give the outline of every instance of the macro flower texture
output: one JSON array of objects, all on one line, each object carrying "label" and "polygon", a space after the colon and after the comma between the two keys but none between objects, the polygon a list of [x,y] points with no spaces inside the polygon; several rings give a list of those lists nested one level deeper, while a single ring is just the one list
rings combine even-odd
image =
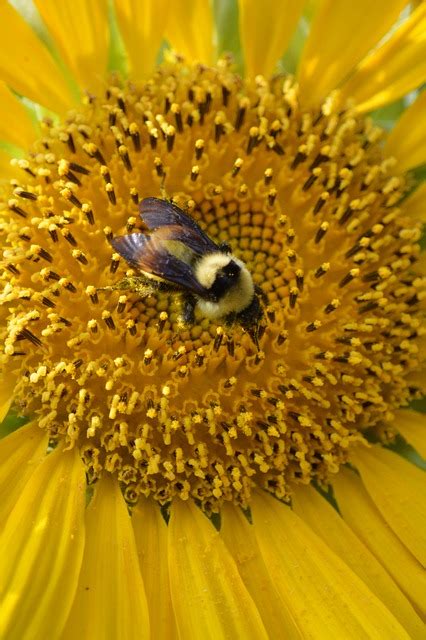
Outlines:
[{"label": "macro flower texture", "polygon": [[[9,3],[0,3],[0,229],[2,252],[0,299],[0,550],[0,637],[8,640],[69,639],[380,639],[424,638],[426,539],[424,415],[418,410],[425,391],[425,258],[421,251],[422,224],[426,219],[425,169],[426,143],[426,3],[350,1],[160,0],[39,0]],[[181,295],[161,288],[146,295],[116,284],[138,273],[111,245],[116,236],[149,233],[137,207],[147,196],[173,201],[216,243],[226,243],[251,274],[263,310],[256,339],[240,323],[207,318],[196,308],[194,322],[183,322]],[[390,127],[381,127],[377,114],[404,104]]]}]

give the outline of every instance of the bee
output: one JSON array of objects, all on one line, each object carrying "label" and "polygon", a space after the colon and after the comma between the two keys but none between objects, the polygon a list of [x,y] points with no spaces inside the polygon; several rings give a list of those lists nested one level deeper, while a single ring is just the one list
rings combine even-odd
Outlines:
[{"label": "bee", "polygon": [[258,347],[259,323],[264,314],[258,297],[263,294],[254,284],[251,274],[244,262],[231,253],[231,248],[225,243],[216,244],[189,215],[172,202],[150,196],[139,203],[139,213],[150,234],[135,233],[114,238],[110,241],[113,247],[139,274],[134,277],[127,277],[109,289],[130,289],[137,292],[143,297],[159,291],[180,293],[183,301],[182,321],[186,324],[194,324],[196,310],[203,316],[214,321],[223,321],[227,324],[238,323],[250,336]]}]

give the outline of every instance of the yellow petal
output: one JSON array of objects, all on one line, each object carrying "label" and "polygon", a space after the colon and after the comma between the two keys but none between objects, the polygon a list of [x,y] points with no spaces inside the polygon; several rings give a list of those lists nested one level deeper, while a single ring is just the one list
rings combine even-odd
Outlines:
[{"label": "yellow petal", "polygon": [[150,637],[147,604],[138,559],[134,535],[129,514],[117,482],[110,477],[105,477],[96,485],[95,494],[87,509],[86,516],[86,542],[83,561],[75,599],[67,623],[63,638],[73,640],[81,638],[144,640]]},{"label": "yellow petal", "polygon": [[406,198],[402,204],[403,212],[411,216],[415,219],[421,222],[426,223],[426,182],[424,182],[419,186],[418,186],[414,192],[407,198]]},{"label": "yellow petal", "polygon": [[369,55],[359,66],[355,73],[343,87],[344,96],[354,98],[360,111],[369,111],[394,101],[422,84],[426,79],[426,3],[421,3],[413,13],[378,50]]},{"label": "yellow petal", "polygon": [[326,0],[321,3],[313,21],[310,33],[303,49],[298,71],[298,76],[303,103],[309,106],[317,104],[342,82],[363,57],[380,39],[390,28],[406,3],[405,0],[360,0],[356,2],[335,2],[335,0]]},{"label": "yellow petal", "polygon": [[395,427],[407,442],[414,447],[421,456],[426,460],[426,418],[424,414],[409,410],[400,410],[395,412]]},{"label": "yellow petal", "polygon": [[[10,154],[3,149],[0,149],[0,181],[4,182],[8,180],[16,174],[16,170],[10,163],[12,158]],[[2,414],[2,408],[3,406],[1,400],[4,396],[0,386],[0,417]],[[0,422],[4,419],[4,416],[7,414],[8,408],[7,406],[6,412],[3,417]]]},{"label": "yellow petal", "polygon": [[351,456],[351,460],[359,470],[364,485],[385,520],[418,560],[426,567],[426,521],[425,474],[418,468],[397,454],[380,446],[380,444],[370,448],[356,449]]},{"label": "yellow petal", "polygon": [[13,401],[13,396],[16,383],[16,377],[17,376],[13,375],[6,378],[6,379],[2,377],[0,380],[0,423],[2,422],[8,413]]},{"label": "yellow petal", "polygon": [[[16,371],[12,371],[5,377],[0,375],[0,424],[5,419],[13,402],[15,389],[18,377]],[[11,169],[10,173],[16,176],[16,168],[11,166],[10,169]]]},{"label": "yellow petal", "polygon": [[47,433],[39,428],[36,423],[31,423],[22,427],[0,440],[0,530],[19,497],[30,476],[46,455],[48,439]]},{"label": "yellow petal", "polygon": [[70,90],[63,77],[47,50],[21,16],[6,2],[0,2],[0,77],[15,91],[56,112],[63,112],[72,107],[73,100]]},{"label": "yellow petal", "polygon": [[291,509],[268,495],[258,493],[252,501],[253,520],[260,548],[269,571],[283,600],[287,601],[297,623],[305,637],[317,639],[341,638],[358,640],[364,638],[381,640],[385,638],[409,638],[407,634],[389,611],[367,587]]},{"label": "yellow petal", "polygon": [[297,628],[285,601],[281,599],[275,587],[273,577],[269,575],[259,549],[253,526],[248,523],[241,510],[231,504],[226,503],[221,512],[221,529],[220,534],[236,563],[240,574],[261,615],[266,630],[270,638],[278,638],[282,637],[288,640],[303,638],[301,631]]},{"label": "yellow petal", "polygon": [[34,140],[36,135],[36,130],[27,110],[21,102],[13,95],[4,82],[0,82],[0,139],[23,148],[28,148]]},{"label": "yellow petal", "polygon": [[388,137],[385,148],[385,153],[395,157],[397,161],[397,170],[404,171],[413,168],[426,162],[426,91],[424,91],[416,100],[402,115],[394,128]]},{"label": "yellow petal", "polygon": [[214,24],[211,3],[207,0],[180,0],[179,2],[171,4],[169,15],[164,17],[167,21],[165,26],[166,30],[166,38],[177,52],[185,56],[188,61],[194,61],[212,65],[215,57],[214,36]]},{"label": "yellow petal", "polygon": [[154,3],[150,0],[115,0],[115,7],[118,23],[126,48],[130,64],[130,76],[135,80],[145,78],[153,71],[160,46],[164,36],[165,25],[169,12],[170,0],[158,0]]},{"label": "yellow petal", "polygon": [[[416,388],[422,395],[426,395],[426,369],[423,364],[422,368],[415,370],[411,373],[408,373],[406,377],[406,382],[411,386]],[[425,274],[425,253],[421,252],[416,263],[416,271]],[[420,309],[424,310],[425,307],[424,302],[424,298],[420,298],[421,305]],[[424,352],[424,345],[421,345],[421,354],[423,358]]]},{"label": "yellow petal", "polygon": [[141,572],[146,594],[150,618],[150,626],[154,631],[155,637],[165,640],[177,638],[177,631],[171,601],[167,553],[167,526],[161,514],[159,506],[151,500],[141,498],[138,504],[133,511],[132,520]]},{"label": "yellow petal", "polygon": [[426,617],[426,604],[424,596],[426,592],[426,575],[420,564],[407,549],[384,520],[367,493],[359,477],[353,472],[342,468],[332,483],[340,511],[344,519],[364,543],[382,564],[411,601],[419,614]]},{"label": "yellow petal", "polygon": [[245,71],[247,76],[252,77],[261,74],[267,77],[271,75],[278,60],[284,53],[302,12],[305,0],[282,0],[278,3],[274,0],[265,0],[261,3],[257,0],[239,0],[239,21],[241,42],[243,47],[245,64]]},{"label": "yellow petal", "polygon": [[68,66],[82,89],[92,92],[99,92],[106,88],[106,73],[109,49],[108,0],[98,0],[91,2],[83,0],[34,0],[37,7],[64,61]]},{"label": "yellow petal", "polygon": [[84,544],[84,527],[83,523],[85,492],[84,468],[76,451],[64,452],[58,448],[50,454],[34,471],[9,517],[0,540],[0,577],[0,600],[2,604],[0,620],[0,637],[10,640],[33,640],[37,638],[59,638],[72,603],[80,570]]},{"label": "yellow petal", "polygon": [[173,504],[168,530],[168,554],[172,600],[180,638],[187,640],[221,640],[232,638],[248,638],[256,640],[267,636],[258,612],[240,577],[235,563],[221,538],[213,526],[192,501],[184,502],[178,499]]},{"label": "yellow petal", "polygon": [[353,532],[333,507],[311,487],[298,485],[293,496],[292,503],[293,509],[330,548],[350,567],[388,608],[412,637],[420,639],[424,637],[424,624],[414,610],[411,604],[376,558]]}]

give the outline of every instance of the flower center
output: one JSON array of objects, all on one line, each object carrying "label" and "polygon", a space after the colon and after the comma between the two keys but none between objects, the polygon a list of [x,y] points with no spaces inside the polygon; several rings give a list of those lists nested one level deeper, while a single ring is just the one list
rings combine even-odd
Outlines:
[{"label": "flower center", "polygon": [[[222,61],[217,68],[188,67],[180,63],[166,63],[146,85],[110,86],[104,98],[92,98],[62,124],[45,123],[44,135],[27,159],[16,161],[24,177],[3,190],[2,234],[5,240],[2,306],[3,376],[16,379],[15,398],[21,412],[35,417],[52,438],[79,448],[91,480],[105,471],[116,474],[130,503],[142,493],[165,503],[175,494],[200,500],[207,510],[216,510],[224,499],[247,505],[254,482],[285,498],[293,482],[326,481],[346,460],[350,445],[361,440],[366,429],[375,429],[379,437],[396,407],[406,403],[418,392],[408,378],[417,368],[418,305],[422,280],[415,274],[419,226],[401,215],[398,205],[404,189],[404,178],[392,175],[392,160],[383,158],[379,143],[381,131],[331,97],[315,112],[303,112],[298,104],[297,87],[288,77],[244,83]],[[135,291],[97,290],[117,283],[130,268],[110,246],[111,237],[146,230],[138,214],[138,201],[147,196],[160,196],[163,185],[169,197],[186,210],[216,243],[226,242],[245,264],[265,297],[259,351],[241,326],[210,321],[198,313],[192,326],[181,325],[181,296],[164,292],[142,299]]]}]

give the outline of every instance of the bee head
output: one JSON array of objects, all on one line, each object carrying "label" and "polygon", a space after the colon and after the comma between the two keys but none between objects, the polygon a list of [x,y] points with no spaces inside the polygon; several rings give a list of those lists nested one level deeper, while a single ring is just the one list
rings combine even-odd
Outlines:
[{"label": "bee head", "polygon": [[238,282],[240,276],[241,268],[233,259],[229,259],[229,262],[217,270],[214,280],[209,290],[212,301],[217,301],[233,286]]},{"label": "bee head", "polygon": [[240,271],[240,267],[231,255],[220,252],[214,252],[203,255],[195,266],[195,273],[198,281],[209,293],[209,297],[213,302],[215,298],[220,298],[238,279]]}]

